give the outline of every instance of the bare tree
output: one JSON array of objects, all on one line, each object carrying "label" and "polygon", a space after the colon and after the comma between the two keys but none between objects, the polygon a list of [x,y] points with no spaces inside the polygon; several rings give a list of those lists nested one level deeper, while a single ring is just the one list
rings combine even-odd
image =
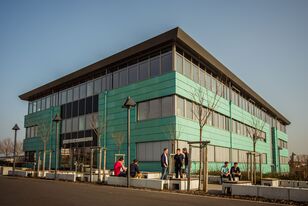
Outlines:
[{"label": "bare tree", "polygon": [[5,157],[7,157],[13,153],[14,147],[13,140],[12,142],[11,138],[4,138],[6,139],[2,139],[0,142],[0,153],[5,155]]},{"label": "bare tree", "polygon": [[22,154],[23,152],[23,141],[17,141],[16,144],[16,155],[18,156]]},{"label": "bare tree", "polygon": [[[204,127],[208,122],[209,119],[212,115],[220,99],[220,95],[217,93],[222,90],[220,89],[222,88],[216,88],[215,91],[210,93],[208,89],[206,89],[201,86],[197,87],[199,88],[194,89],[194,90],[191,94],[194,102],[193,113],[195,118],[198,122],[199,126],[199,137],[200,143],[199,148],[200,146],[199,155],[199,189],[198,187],[199,191],[201,187],[201,177],[202,171],[201,173],[202,164],[201,160],[202,158],[202,136],[204,132]],[[207,172],[208,171],[204,171],[204,181],[206,181],[208,177]],[[204,184],[203,188],[206,193],[207,191],[207,184]],[[217,85],[218,87],[221,85]],[[206,153],[207,155],[207,150]],[[207,164],[206,167],[207,169]]]},{"label": "bare tree", "polygon": [[[45,172],[45,168],[46,156],[47,144],[50,139],[50,124],[47,122],[42,122],[39,126],[39,132],[38,130],[39,136],[43,144],[43,156],[42,167],[42,171],[43,177]],[[49,161],[51,161],[50,159]],[[37,163],[39,164],[39,162]],[[39,169],[39,165],[38,166]]]},{"label": "bare tree", "polygon": [[[96,115],[92,115],[91,119],[90,120],[90,126],[92,130],[93,130],[97,137],[97,144],[99,152],[98,169],[99,176],[98,177],[99,181],[101,181],[101,166],[102,158],[102,148],[100,139],[103,134],[105,130],[105,121],[100,121],[98,117]],[[104,156],[103,173],[103,182],[105,182],[106,161],[106,146],[105,144],[103,148],[104,152]]]},{"label": "bare tree", "polygon": [[121,132],[114,132],[112,135],[112,137],[117,147],[118,153],[120,153],[121,147],[122,143],[123,145],[124,139],[124,134]]},{"label": "bare tree", "polygon": [[[256,146],[258,141],[263,140],[264,140],[265,136],[262,134],[264,134],[263,129],[265,125],[265,121],[264,121],[257,117],[253,115],[251,115],[251,125],[253,126],[246,126],[246,130],[249,136],[252,140],[253,148],[253,153],[251,154],[253,158],[252,165],[252,172],[251,174],[253,183],[256,184]],[[258,157],[261,158],[261,156]]]}]

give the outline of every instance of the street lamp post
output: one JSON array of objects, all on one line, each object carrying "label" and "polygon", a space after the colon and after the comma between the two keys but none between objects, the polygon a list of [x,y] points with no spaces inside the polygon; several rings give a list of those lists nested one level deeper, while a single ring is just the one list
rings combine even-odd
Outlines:
[{"label": "street lamp post", "polygon": [[128,96],[123,106],[123,108],[126,108],[127,110],[127,166],[128,164],[127,171],[127,187],[130,187],[130,110],[131,108],[136,106],[136,102]]},{"label": "street lamp post", "polygon": [[16,123],[13,128],[11,129],[15,131],[14,142],[14,152],[13,156],[14,154],[13,161],[13,176],[15,176],[15,171],[16,157],[16,145],[17,135],[17,131],[20,130],[20,129]]},{"label": "street lamp post", "polygon": [[57,179],[58,165],[59,153],[58,148],[59,150],[59,139],[58,135],[59,137],[58,130],[58,125],[61,120],[61,118],[57,113],[52,121],[56,123],[56,143],[55,148],[56,146],[55,153],[55,179]]}]

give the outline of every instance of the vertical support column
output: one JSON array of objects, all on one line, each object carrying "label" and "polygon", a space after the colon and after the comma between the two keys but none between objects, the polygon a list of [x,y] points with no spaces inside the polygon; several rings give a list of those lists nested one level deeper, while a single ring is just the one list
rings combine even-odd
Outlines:
[{"label": "vertical support column", "polygon": [[230,81],[229,83],[229,115],[230,119],[229,123],[230,139],[230,148],[229,155],[231,164],[232,166],[233,158],[233,151],[232,153],[233,147],[233,141],[232,143],[233,139],[232,136],[233,130],[232,115],[232,103],[231,99],[232,91],[232,86]]},{"label": "vertical support column", "polygon": [[176,46],[174,42],[172,45],[172,71],[176,71],[175,64],[176,66]]},{"label": "vertical support column", "polygon": [[191,163],[192,157],[191,159],[192,153],[192,147],[193,146],[189,145],[189,155],[188,170],[188,177],[187,188],[188,192],[190,190],[191,176]]}]

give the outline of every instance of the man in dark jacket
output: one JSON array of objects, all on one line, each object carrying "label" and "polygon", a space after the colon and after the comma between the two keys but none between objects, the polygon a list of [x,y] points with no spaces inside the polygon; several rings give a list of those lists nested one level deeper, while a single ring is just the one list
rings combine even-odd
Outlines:
[{"label": "man in dark jacket", "polygon": [[180,178],[183,178],[182,172],[182,168],[183,164],[184,156],[185,155],[181,154],[181,150],[179,149],[177,149],[177,153],[174,157],[175,163],[175,168],[176,178],[178,178],[179,177],[179,173],[180,174]]},{"label": "man in dark jacket", "polygon": [[161,160],[162,174],[161,179],[167,179],[167,175],[168,175],[167,171],[168,167],[168,148],[164,148],[163,153],[161,156]]},{"label": "man in dark jacket", "polygon": [[139,161],[136,159],[132,161],[134,162],[130,164],[130,176],[133,177],[141,177],[142,175],[139,169],[139,164],[138,166]]},{"label": "man in dark jacket", "polygon": [[187,151],[187,148],[183,148],[182,151],[185,157],[184,156],[185,170],[186,177],[188,177],[189,173],[188,168],[189,170],[188,166],[189,168],[189,155]]}]

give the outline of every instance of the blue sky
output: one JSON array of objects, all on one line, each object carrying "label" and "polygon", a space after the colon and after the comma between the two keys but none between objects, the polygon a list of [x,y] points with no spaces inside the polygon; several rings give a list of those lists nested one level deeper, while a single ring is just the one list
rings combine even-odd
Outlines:
[{"label": "blue sky", "polygon": [[[248,0],[238,1],[135,1],[55,0],[51,1],[37,0],[20,1],[12,0],[0,0],[0,7],[0,138],[13,137],[11,129],[16,122],[23,128],[23,119],[27,109],[27,103],[18,99],[18,95],[133,45],[172,28],[179,26],[196,40],[291,121],[292,125],[288,127],[289,143],[289,150],[298,153],[308,153],[308,139],[306,128],[308,113],[307,105],[308,99],[308,70],[307,66],[308,56],[308,1],[261,0],[255,1]],[[22,130],[18,139],[24,139],[24,130]]]}]

